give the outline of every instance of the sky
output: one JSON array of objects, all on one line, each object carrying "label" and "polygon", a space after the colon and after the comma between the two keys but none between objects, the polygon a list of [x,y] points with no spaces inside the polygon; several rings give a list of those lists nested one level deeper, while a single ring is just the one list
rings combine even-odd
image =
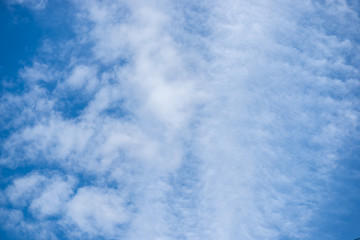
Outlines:
[{"label": "sky", "polygon": [[64,240],[69,239],[118,240],[249,240],[256,239],[279,240],[301,239],[308,240],[352,240],[360,237],[360,69],[360,3],[356,0],[202,0],[87,0],[2,0],[0,7],[0,240]]}]

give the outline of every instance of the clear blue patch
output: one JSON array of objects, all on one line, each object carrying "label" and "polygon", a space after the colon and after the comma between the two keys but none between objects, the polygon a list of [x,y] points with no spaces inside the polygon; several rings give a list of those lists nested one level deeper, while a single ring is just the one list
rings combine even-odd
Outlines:
[{"label": "clear blue patch", "polygon": [[23,85],[17,81],[17,71],[23,66],[30,63],[41,41],[43,34],[43,30],[37,21],[35,21],[32,13],[26,8],[15,6],[10,7],[1,0],[0,5],[0,67],[1,87],[0,94],[4,93],[4,91],[19,91],[15,88],[23,89]]},{"label": "clear blue patch", "polygon": [[59,98],[54,109],[62,114],[63,118],[66,119],[72,119],[77,117],[81,115],[84,109],[88,106],[89,100],[88,96],[83,96],[81,91],[77,91],[65,97]]}]

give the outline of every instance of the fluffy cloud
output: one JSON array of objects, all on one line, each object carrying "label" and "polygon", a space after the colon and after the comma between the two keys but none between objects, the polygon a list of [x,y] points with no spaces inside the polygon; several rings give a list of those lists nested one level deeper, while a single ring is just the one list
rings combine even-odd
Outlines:
[{"label": "fluffy cloud", "polygon": [[128,221],[129,215],[124,205],[123,199],[116,191],[96,188],[81,188],[71,200],[68,204],[67,208],[67,217],[83,232],[90,235],[95,235],[106,236],[113,238],[121,234],[122,226]]},{"label": "fluffy cloud", "polygon": [[42,183],[47,179],[43,176],[38,174],[31,174],[33,175],[26,176],[22,178],[16,179],[13,184],[6,189],[6,194],[12,204],[22,206],[27,205],[28,201],[32,199],[41,186],[41,182]]}]

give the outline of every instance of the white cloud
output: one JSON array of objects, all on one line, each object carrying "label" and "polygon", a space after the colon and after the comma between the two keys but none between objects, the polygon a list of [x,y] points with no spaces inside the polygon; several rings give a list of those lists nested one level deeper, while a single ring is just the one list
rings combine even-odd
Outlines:
[{"label": "white cloud", "polygon": [[30,208],[34,215],[41,218],[51,216],[55,216],[63,213],[65,204],[68,200],[70,196],[73,192],[72,188],[73,188],[73,181],[65,181],[60,178],[56,178],[50,180],[46,187],[39,196],[32,201],[30,205]]},{"label": "white cloud", "polygon": [[24,208],[29,207],[34,216],[43,218],[44,217],[53,216],[61,213],[64,204],[65,204],[72,193],[72,189],[74,184],[74,180],[70,178],[64,179],[55,173],[52,177],[47,177],[36,172],[35,172],[14,180],[12,185],[8,186],[5,193],[10,203],[17,208]]},{"label": "white cloud", "polygon": [[50,72],[48,68],[49,66],[45,64],[41,63],[35,61],[32,67],[24,67],[24,70],[20,72],[20,74],[22,78],[27,80],[28,81],[38,81],[40,80],[45,81],[47,82],[52,80],[53,78],[52,73]]},{"label": "white cloud", "polygon": [[96,69],[93,67],[89,66],[79,65],[74,68],[70,75],[65,81],[65,85],[69,86],[72,90],[79,90],[84,89],[84,92],[90,92],[94,91],[97,86],[98,82],[96,75]]},{"label": "white cloud", "polygon": [[6,189],[6,194],[9,199],[11,203],[17,206],[24,206],[29,203],[34,196],[39,192],[43,185],[43,183],[46,179],[45,177],[36,173],[25,176],[26,177],[15,179],[13,184]]},{"label": "white cloud", "polygon": [[87,187],[83,188],[80,188],[74,197],[68,204],[67,217],[83,232],[90,236],[99,235],[113,238],[117,236],[121,230],[121,225],[126,223],[129,219],[129,214],[124,205],[125,204],[123,199],[116,191],[91,187]]}]

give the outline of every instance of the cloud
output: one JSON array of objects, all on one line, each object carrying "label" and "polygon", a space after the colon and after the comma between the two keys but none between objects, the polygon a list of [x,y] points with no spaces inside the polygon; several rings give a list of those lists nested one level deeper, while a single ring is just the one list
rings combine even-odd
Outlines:
[{"label": "cloud", "polygon": [[53,78],[51,73],[49,73],[48,65],[41,63],[35,61],[32,67],[25,67],[23,71],[20,72],[20,76],[24,79],[28,81],[41,81],[39,80],[45,81],[49,81]]},{"label": "cloud", "polygon": [[41,184],[45,179],[43,176],[35,173],[25,177],[17,179],[14,181],[13,185],[8,187],[6,191],[6,194],[12,204],[23,206],[28,203],[28,202],[33,196],[36,192],[41,186]]},{"label": "cloud", "polygon": [[41,10],[45,9],[47,4],[47,0],[7,0],[7,4],[8,3],[12,5],[17,4],[23,5],[30,8],[37,10]]},{"label": "cloud", "polygon": [[97,84],[96,73],[96,69],[87,66],[79,65],[81,66],[76,66],[69,77],[69,78],[66,79],[65,84],[74,90],[84,89],[84,92],[89,92],[93,91]]},{"label": "cloud", "polygon": [[43,217],[53,215],[58,212],[60,207],[72,193],[72,185],[74,184],[74,180],[70,179],[64,180],[63,178],[56,174],[51,177],[47,177],[41,174],[34,172],[22,177],[15,179],[12,184],[6,188],[5,193],[11,204],[18,208],[23,208],[29,205],[31,210],[35,215],[39,215]]},{"label": "cloud", "polygon": [[90,236],[95,235],[105,236],[111,238],[121,235],[121,226],[127,223],[129,214],[124,205],[122,197],[116,192],[117,191],[91,187],[92,188],[86,187],[78,190],[78,191],[68,204],[67,217],[83,232]]},{"label": "cloud", "polygon": [[42,238],[77,239],[85,238],[168,239],[277,239],[281,238],[312,239],[320,234],[314,219],[320,219],[331,197],[333,172],[343,164],[340,151],[353,136],[359,123],[356,92],[359,86],[357,64],[359,59],[350,52],[358,48],[355,28],[345,28],[350,21],[358,26],[359,18],[345,1],[306,1],[289,3],[285,1],[228,1],[219,2],[125,1],[73,1],[76,37],[58,48],[54,45],[52,51],[69,53],[61,67],[39,57],[19,73],[29,88],[19,94],[7,93],[1,97],[0,108],[8,134],[3,141],[1,164],[12,169],[24,167],[43,170],[20,175],[10,180],[3,192],[1,217],[10,221],[7,228],[31,233],[38,231]]},{"label": "cloud", "polygon": [[9,186],[4,191],[7,201],[12,207],[10,208],[1,208],[0,213],[2,226],[9,231],[16,231],[13,236],[20,239],[28,237],[36,237],[40,239],[57,239],[56,234],[57,223],[48,219],[55,219],[64,216],[68,200],[73,194],[73,188],[76,181],[70,177],[64,177],[57,172],[47,171],[45,175],[38,172],[32,172],[22,177],[15,178]]},{"label": "cloud", "polygon": [[42,194],[37,198],[33,200],[30,206],[31,211],[41,218],[55,216],[63,212],[64,204],[69,198],[73,192],[72,187],[73,189],[73,181],[65,181],[61,179],[55,179],[50,183],[48,184]]}]

